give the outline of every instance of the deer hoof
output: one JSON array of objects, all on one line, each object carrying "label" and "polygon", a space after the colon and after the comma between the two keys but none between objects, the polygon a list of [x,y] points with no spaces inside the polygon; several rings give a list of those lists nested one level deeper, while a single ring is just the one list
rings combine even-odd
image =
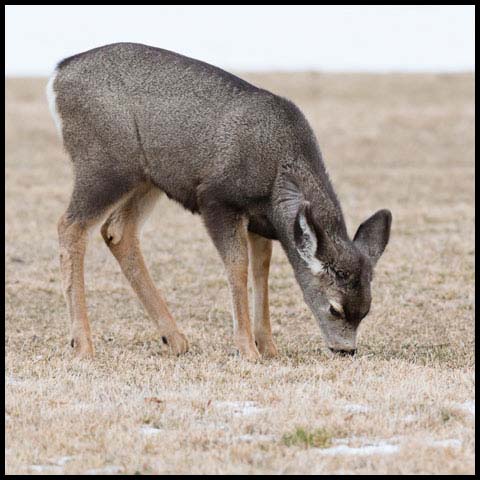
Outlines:
[{"label": "deer hoof", "polygon": [[186,337],[182,332],[177,331],[166,335],[163,335],[162,338],[163,343],[167,345],[172,353],[176,355],[179,355],[187,352],[189,347],[188,342]]}]

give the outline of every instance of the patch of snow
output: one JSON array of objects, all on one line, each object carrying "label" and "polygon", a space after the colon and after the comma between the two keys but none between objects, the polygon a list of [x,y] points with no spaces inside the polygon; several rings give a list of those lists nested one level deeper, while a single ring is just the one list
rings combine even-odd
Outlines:
[{"label": "patch of snow", "polygon": [[84,474],[89,475],[114,474],[115,474],[123,472],[123,467],[113,465],[100,468],[87,470]]},{"label": "patch of snow", "polygon": [[[395,436],[388,439],[369,439],[365,437],[355,437],[336,439],[332,439],[333,447],[317,450],[323,455],[362,455],[385,454],[392,454],[398,452],[400,448],[398,444],[406,437],[399,436]],[[461,446],[462,442],[457,439],[450,439],[438,440],[426,439],[425,444],[432,447],[445,448],[453,447],[457,448]],[[359,446],[351,446],[350,443],[355,443]]]},{"label": "patch of snow", "polygon": [[257,434],[246,434],[235,437],[235,440],[247,442],[267,442],[275,440],[275,436],[271,435]]},{"label": "patch of snow", "polygon": [[63,466],[74,458],[73,456],[63,456],[56,460],[52,460],[50,465],[31,465],[27,467],[33,471],[43,473],[41,472],[46,472],[50,471],[50,473],[56,473],[63,472]]},{"label": "patch of snow", "polygon": [[98,409],[98,407],[91,403],[85,402],[77,402],[73,404],[70,406],[76,410],[85,411],[89,411]]},{"label": "patch of snow", "polygon": [[32,471],[39,472],[53,471],[58,472],[63,471],[63,470],[60,466],[56,465],[31,465],[27,467]]},{"label": "patch of snow", "polygon": [[178,433],[178,430],[165,428],[161,428],[148,425],[149,424],[145,424],[140,427],[141,434],[142,433],[146,435],[152,435],[172,433]]},{"label": "patch of snow", "polygon": [[220,424],[216,423],[218,424],[211,424],[211,426],[210,428],[217,430],[226,431],[230,430],[229,429],[228,425],[224,424]]},{"label": "patch of snow", "polygon": [[199,421],[198,420],[197,425],[204,428],[204,429],[213,430],[228,431],[229,429],[228,425],[221,423],[213,423],[207,422]]},{"label": "patch of snow", "polygon": [[361,446],[365,446],[376,445],[386,443],[398,443],[405,437],[401,436],[394,436],[387,439],[371,438],[363,436],[353,436],[346,438],[333,438],[331,442],[335,445],[351,445],[352,443]]},{"label": "patch of snow", "polygon": [[350,413],[365,413],[371,411],[371,408],[365,405],[357,404],[348,404],[343,406],[344,410]]},{"label": "patch of snow", "polygon": [[21,385],[25,382],[23,380],[15,378],[16,377],[7,377],[6,375],[5,379],[5,383],[8,385]]},{"label": "patch of snow", "polygon": [[362,456],[366,455],[383,454],[391,454],[399,452],[399,447],[400,446],[382,442],[371,445],[367,445],[359,447],[351,447],[347,445],[338,445],[333,447],[317,450],[323,455],[358,455]]},{"label": "patch of snow", "polygon": [[57,460],[52,463],[54,463],[59,466],[63,466],[64,465],[76,457],[72,456],[64,456],[62,457],[61,457]]},{"label": "patch of snow", "polygon": [[237,401],[238,402],[226,401],[223,402],[215,402],[214,405],[219,408],[224,409],[228,409],[232,411],[233,415],[238,416],[246,416],[260,413],[266,409],[260,407],[256,402],[250,401],[245,401],[243,402]]},{"label": "patch of snow", "polygon": [[462,443],[460,440],[456,439],[445,439],[443,440],[434,440],[428,443],[430,445],[436,447],[441,447],[445,448],[452,447],[458,448],[461,447]]},{"label": "patch of snow", "polygon": [[461,404],[457,404],[457,407],[462,409],[472,414],[473,415],[475,415],[475,401],[467,401]]},{"label": "patch of snow", "polygon": [[164,430],[158,428],[147,426],[149,425],[143,425],[141,428],[141,432],[146,435],[155,435],[163,432]]},{"label": "patch of snow", "polygon": [[411,423],[415,422],[419,418],[418,416],[413,414],[410,414],[404,417],[405,424],[406,423]]}]

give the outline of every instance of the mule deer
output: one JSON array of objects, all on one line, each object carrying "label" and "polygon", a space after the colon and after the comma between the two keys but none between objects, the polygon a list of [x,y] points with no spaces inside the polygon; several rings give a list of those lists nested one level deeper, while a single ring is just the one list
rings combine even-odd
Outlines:
[{"label": "mule deer", "polygon": [[[211,65],[165,50],[133,43],[118,43],[97,48],[65,59],[59,63],[46,88],[51,110],[74,169],[74,185],[69,206],[58,224],[62,283],[71,321],[71,344],[79,356],[91,356],[94,352],[86,308],[83,265],[89,229],[106,217],[100,233],[149,314],[158,326],[162,338],[176,355],[188,350],[187,340],[176,324],[161,293],[155,286],[144,263],[139,242],[139,229],[162,192],[192,212],[199,213],[224,263],[232,298],[235,347],[248,359],[278,354],[271,333],[268,303],[268,276],[273,240],[278,240],[286,253],[307,303],[319,324],[331,350],[351,353],[355,351],[357,326],[370,309],[372,269],[388,242],[392,217],[388,210],[380,210],[360,225],[352,241],[348,236],[341,208],[327,174],[316,139],[305,117],[293,103]],[[249,316],[247,282],[249,258],[253,274],[254,316],[253,334]]]}]

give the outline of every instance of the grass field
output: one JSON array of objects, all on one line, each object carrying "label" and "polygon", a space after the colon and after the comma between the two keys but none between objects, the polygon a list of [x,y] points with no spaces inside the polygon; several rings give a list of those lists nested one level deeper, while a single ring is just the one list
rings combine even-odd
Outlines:
[{"label": "grass field", "polygon": [[341,201],[350,233],[378,208],[391,208],[393,219],[391,240],[375,271],[372,310],[361,326],[356,358],[333,358],[325,352],[321,334],[302,298],[281,246],[275,245],[270,279],[272,330],[280,353],[278,358],[253,364],[234,355],[229,294],[222,264],[199,219],[164,197],[143,231],[144,256],[191,348],[186,355],[176,358],[169,355],[98,232],[92,234],[86,259],[87,300],[97,355],[94,361],[74,361],[69,344],[68,316],[60,285],[56,224],[67,205],[72,183],[70,166],[57,138],[44,95],[45,79],[6,79],[6,474],[151,473],[435,473],[474,473],[474,75],[381,75],[271,74],[245,75],[251,81],[292,99],[300,106],[316,131],[331,178]]}]

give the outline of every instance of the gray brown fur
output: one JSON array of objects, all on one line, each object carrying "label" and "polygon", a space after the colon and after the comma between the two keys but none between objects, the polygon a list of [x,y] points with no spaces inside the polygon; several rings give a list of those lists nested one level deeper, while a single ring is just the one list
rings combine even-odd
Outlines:
[{"label": "gray brown fur", "polygon": [[[337,350],[354,350],[356,328],[371,306],[370,284],[373,266],[389,241],[391,213],[383,209],[363,223],[352,242],[348,236],[341,207],[328,177],[314,133],[300,110],[290,101],[253,85],[214,66],[165,50],[138,44],[120,43],[105,46],[68,58],[59,63],[53,87],[57,110],[62,121],[62,140],[74,166],[75,180],[71,201],[61,223],[84,231],[118,204],[115,218],[124,217],[125,204],[130,201],[130,211],[139,191],[160,190],[192,212],[201,214],[207,229],[224,262],[232,291],[236,345],[249,359],[258,357],[248,315],[245,270],[248,266],[248,244],[251,257],[266,255],[264,264],[270,264],[268,240],[279,240],[291,263],[306,300],[319,323],[330,347]],[[272,345],[269,321],[264,313],[255,317],[263,344]],[[151,292],[153,300],[143,301],[152,316],[156,316],[153,304],[164,301]],[[343,308],[342,318],[335,318],[329,311],[331,300]],[[159,321],[160,330],[176,330],[173,318]],[[269,302],[261,280],[257,282],[260,302]],[[108,227],[101,230],[108,245]],[[113,251],[123,269],[122,259]],[[274,345],[266,350],[277,353]],[[125,227],[121,224],[120,242]],[[110,216],[105,225],[113,225]],[[134,228],[131,238],[138,238]],[[308,251],[315,244],[315,252]]]}]

